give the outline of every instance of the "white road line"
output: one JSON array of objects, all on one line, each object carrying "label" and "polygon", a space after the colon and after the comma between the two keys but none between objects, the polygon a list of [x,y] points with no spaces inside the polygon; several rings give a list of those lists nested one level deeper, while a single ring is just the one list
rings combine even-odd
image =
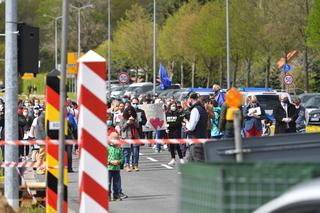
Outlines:
[{"label": "white road line", "polygon": [[174,168],[165,164],[162,164],[160,165],[168,169],[172,169]]},{"label": "white road line", "polygon": [[159,161],[155,159],[150,157],[147,157],[147,159],[153,162],[157,162]]},{"label": "white road line", "polygon": [[142,156],[145,154],[139,152],[139,155]]}]

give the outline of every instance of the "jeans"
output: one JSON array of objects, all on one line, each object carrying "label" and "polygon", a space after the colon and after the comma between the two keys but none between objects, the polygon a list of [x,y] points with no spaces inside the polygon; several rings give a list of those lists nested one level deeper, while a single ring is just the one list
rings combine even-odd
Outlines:
[{"label": "jeans", "polygon": [[138,165],[139,160],[139,156],[140,146],[138,145],[131,145],[131,147],[129,148],[123,148],[124,160],[124,165],[130,165],[130,160],[131,154],[132,152],[132,164],[133,166]]},{"label": "jeans", "polygon": [[119,197],[121,188],[121,181],[120,170],[109,170],[109,199],[111,196],[111,182],[113,186],[113,197],[116,198],[114,197]]},{"label": "jeans", "polygon": [[69,172],[72,171],[72,153],[73,145],[66,145],[66,147],[65,147],[67,152],[68,164],[68,170]]}]

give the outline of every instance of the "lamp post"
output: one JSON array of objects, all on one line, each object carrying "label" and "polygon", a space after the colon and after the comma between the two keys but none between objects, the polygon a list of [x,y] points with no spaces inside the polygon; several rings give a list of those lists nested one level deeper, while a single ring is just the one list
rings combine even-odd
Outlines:
[{"label": "lamp post", "polygon": [[111,0],[108,0],[108,98],[112,97],[111,96]]},{"label": "lamp post", "polygon": [[230,1],[226,0],[226,35],[227,51],[227,88],[229,89],[231,87],[230,80],[231,76],[230,75],[230,45],[229,41],[230,43],[229,34],[229,2]]},{"label": "lamp post", "polygon": [[[94,7],[93,4],[88,4],[81,7],[78,7],[71,5],[70,4],[71,8],[72,8],[77,10],[78,14],[78,19],[77,17],[78,21],[78,58],[80,58],[81,50],[81,10],[84,9],[88,8],[92,8]],[[74,81],[75,87],[75,91],[77,94],[77,88],[76,77],[75,79],[75,83]]]},{"label": "lamp post", "polygon": [[155,96],[156,90],[156,0],[154,0],[154,6],[153,10],[154,8],[153,14],[154,12],[153,16],[154,20],[152,21],[154,21],[153,26],[153,93]]},{"label": "lamp post", "polygon": [[58,52],[57,54],[58,50],[58,40],[57,36],[58,32],[57,27],[57,21],[62,18],[62,16],[56,17],[51,16],[46,14],[42,15],[45,17],[48,17],[54,20],[54,24],[55,38],[55,43],[54,41],[55,45],[54,44],[55,48],[55,68],[57,71],[58,67]]}]

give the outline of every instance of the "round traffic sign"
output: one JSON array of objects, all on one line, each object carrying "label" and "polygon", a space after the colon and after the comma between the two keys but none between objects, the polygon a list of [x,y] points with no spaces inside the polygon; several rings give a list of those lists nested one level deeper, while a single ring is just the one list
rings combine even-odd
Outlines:
[{"label": "round traffic sign", "polygon": [[122,84],[127,84],[129,81],[129,76],[127,72],[120,72],[118,75],[118,81]]},{"label": "round traffic sign", "polygon": [[284,72],[289,72],[291,70],[291,66],[289,64],[285,64],[283,67]]},{"label": "round traffic sign", "polygon": [[289,85],[293,84],[294,80],[294,78],[292,74],[286,74],[285,76],[284,74],[283,80],[284,84]]}]

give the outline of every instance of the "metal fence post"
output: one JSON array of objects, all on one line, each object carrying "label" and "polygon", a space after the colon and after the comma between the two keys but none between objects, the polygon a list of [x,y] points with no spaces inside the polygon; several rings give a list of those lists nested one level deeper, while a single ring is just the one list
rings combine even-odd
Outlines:
[{"label": "metal fence post", "polygon": [[236,161],[239,163],[243,161],[242,145],[241,130],[241,126],[240,115],[241,111],[240,110],[236,110],[235,112],[234,110],[234,118],[233,123],[234,121],[234,127],[235,143],[236,157]]}]

